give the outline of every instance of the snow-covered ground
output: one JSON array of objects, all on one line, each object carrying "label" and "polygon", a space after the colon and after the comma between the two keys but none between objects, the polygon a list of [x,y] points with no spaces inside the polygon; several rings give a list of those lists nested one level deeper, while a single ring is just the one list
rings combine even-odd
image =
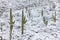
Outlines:
[{"label": "snow-covered ground", "polygon": [[[2,40],[10,40],[10,34],[9,36],[10,32],[10,24],[9,26],[10,18],[10,8],[12,8],[13,20],[14,24],[13,25],[12,40],[60,40],[60,1],[58,0],[0,0],[0,40],[2,36]],[[27,21],[24,25],[24,33],[22,36],[21,32],[22,26],[21,24],[22,20],[22,10],[24,10],[24,15]],[[55,13],[56,11],[56,21],[55,23],[52,17],[52,13],[54,16]],[[45,23],[44,25],[43,18],[44,16],[48,22],[47,26]],[[43,15],[42,17],[41,13],[43,9]],[[53,7],[54,5],[55,7],[56,8]],[[30,17],[29,15],[30,12]]]}]

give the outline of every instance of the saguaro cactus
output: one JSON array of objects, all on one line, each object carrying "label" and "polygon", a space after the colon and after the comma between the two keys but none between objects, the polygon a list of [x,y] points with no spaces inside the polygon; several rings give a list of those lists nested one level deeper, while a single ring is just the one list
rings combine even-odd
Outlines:
[{"label": "saguaro cactus", "polygon": [[45,19],[47,18],[43,17],[43,21],[46,26],[47,26],[48,22],[49,21]]},{"label": "saguaro cactus", "polygon": [[11,40],[12,36],[11,33],[12,35],[13,23],[12,19],[13,21],[12,16],[12,9],[10,7],[10,40]]},{"label": "saguaro cactus", "polygon": [[52,13],[52,17],[54,21],[55,22],[56,22],[56,11],[54,15]]},{"label": "saguaro cactus", "polygon": [[22,11],[22,35],[24,31],[24,25],[26,22],[24,15],[24,11]]}]

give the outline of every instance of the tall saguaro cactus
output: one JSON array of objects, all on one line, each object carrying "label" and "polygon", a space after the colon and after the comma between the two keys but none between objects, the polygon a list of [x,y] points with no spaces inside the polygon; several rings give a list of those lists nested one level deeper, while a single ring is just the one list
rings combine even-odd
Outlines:
[{"label": "tall saguaro cactus", "polygon": [[24,15],[24,11],[22,11],[22,35],[24,32],[24,25],[26,22]]},{"label": "tall saguaro cactus", "polygon": [[13,21],[12,16],[12,9],[10,7],[10,40],[11,40],[12,36],[11,33],[12,35],[13,23],[12,19]]}]

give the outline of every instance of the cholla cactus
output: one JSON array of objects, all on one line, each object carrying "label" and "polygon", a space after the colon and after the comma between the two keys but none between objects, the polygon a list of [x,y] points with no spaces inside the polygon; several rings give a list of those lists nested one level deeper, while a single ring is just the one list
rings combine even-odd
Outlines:
[{"label": "cholla cactus", "polygon": [[54,15],[52,13],[52,17],[54,21],[55,22],[56,22],[56,11]]},{"label": "cholla cactus", "polygon": [[24,15],[24,11],[22,11],[22,35],[24,31],[24,25],[26,22]]},{"label": "cholla cactus", "polygon": [[48,25],[48,20],[45,19],[47,18],[43,17],[43,21],[46,26]]},{"label": "cholla cactus", "polygon": [[12,35],[13,23],[12,19],[13,21],[12,16],[12,9],[10,7],[10,40],[11,40],[12,36],[11,33]]}]

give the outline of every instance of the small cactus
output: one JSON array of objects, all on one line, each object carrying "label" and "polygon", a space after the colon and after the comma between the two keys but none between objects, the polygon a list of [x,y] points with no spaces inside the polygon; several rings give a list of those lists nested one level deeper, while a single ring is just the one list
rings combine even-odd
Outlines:
[{"label": "small cactus", "polygon": [[53,8],[56,8],[56,6],[54,2],[53,4]]},{"label": "small cactus", "polygon": [[30,9],[29,11],[29,15],[28,13],[29,17],[29,21],[30,19],[30,15],[31,17]]},{"label": "small cactus", "polygon": [[45,24],[48,25],[48,21],[46,19]]},{"label": "small cactus", "polygon": [[29,18],[30,16],[30,11],[29,13]]},{"label": "small cactus", "polygon": [[43,11],[42,9],[41,14],[43,17]]}]

